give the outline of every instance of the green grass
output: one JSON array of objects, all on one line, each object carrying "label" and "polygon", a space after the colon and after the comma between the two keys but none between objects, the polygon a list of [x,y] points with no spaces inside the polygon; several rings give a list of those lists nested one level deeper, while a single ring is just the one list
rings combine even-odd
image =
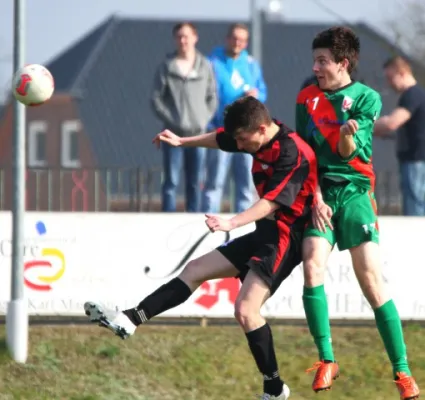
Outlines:
[{"label": "green grass", "polygon": [[[39,400],[155,400],[159,399],[182,400],[239,400],[254,399],[256,393],[261,392],[261,378],[257,372],[241,331],[237,326],[217,327],[177,327],[150,326],[142,327],[136,336],[126,341],[113,336],[109,331],[96,327],[32,326],[30,330],[30,345],[28,362],[22,366],[10,361],[4,341],[4,328],[0,329],[0,378],[0,399]],[[399,398],[391,376],[391,369],[377,332],[374,328],[333,328],[333,337],[336,354],[341,366],[342,375],[330,392],[315,394],[311,391],[312,376],[303,372],[316,361],[316,352],[306,328],[274,326],[274,335],[282,375],[290,386],[293,394],[290,400],[323,399],[347,400],[352,399],[387,400]],[[405,331],[413,372],[419,383],[425,383],[425,340],[424,329],[411,324]]]}]

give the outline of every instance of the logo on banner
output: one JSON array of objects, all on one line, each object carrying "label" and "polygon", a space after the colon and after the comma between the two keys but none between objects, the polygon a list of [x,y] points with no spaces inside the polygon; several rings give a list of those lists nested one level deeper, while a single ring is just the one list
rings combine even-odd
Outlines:
[{"label": "logo on banner", "polygon": [[216,305],[220,300],[220,293],[227,294],[229,302],[234,305],[236,301],[239,291],[240,287],[240,283],[239,279],[231,278],[226,278],[215,281],[208,281],[203,283],[200,287],[202,293],[195,301],[195,303],[207,309],[210,309]]},{"label": "logo on banner", "polygon": [[[65,271],[66,262],[65,261],[65,257],[63,253],[60,249],[51,247],[41,248],[40,256],[35,259],[24,262],[24,281],[26,286],[30,289],[37,291],[49,291],[53,289],[52,285],[57,281],[61,279]],[[43,238],[47,233],[47,228],[44,222],[38,221],[35,226],[38,237]],[[36,274],[30,274],[26,272],[30,270],[39,272]]]}]

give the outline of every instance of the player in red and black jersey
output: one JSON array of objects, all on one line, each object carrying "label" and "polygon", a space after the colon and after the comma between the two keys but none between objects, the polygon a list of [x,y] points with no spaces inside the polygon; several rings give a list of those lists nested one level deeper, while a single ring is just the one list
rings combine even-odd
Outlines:
[{"label": "player in red and black jersey", "polygon": [[252,232],[228,242],[209,253],[189,262],[179,276],[161,287],[142,301],[137,307],[119,312],[106,311],[93,302],[86,302],[85,310],[91,321],[105,326],[124,339],[133,334],[137,327],[157,315],[186,301],[201,284],[208,280],[229,277],[238,277],[243,282],[235,305],[235,315],[246,334],[249,346],[258,367],[264,378],[262,400],[288,400],[290,391],[279,375],[271,329],[260,313],[261,306],[276,290],[283,281],[301,261],[301,243],[305,225],[309,221],[317,184],[317,168],[315,155],[310,147],[295,133],[279,122],[271,118],[265,106],[253,97],[246,97],[236,101],[227,109],[224,120],[224,128],[213,132],[193,137],[180,137],[167,130],[157,135],[153,141],[159,146],[162,141],[172,146],[220,148],[225,151],[250,153],[254,158],[252,174],[260,199],[249,209],[230,218],[211,215],[206,215],[206,224],[212,232],[221,231],[228,232],[236,228],[255,222],[257,228]]}]

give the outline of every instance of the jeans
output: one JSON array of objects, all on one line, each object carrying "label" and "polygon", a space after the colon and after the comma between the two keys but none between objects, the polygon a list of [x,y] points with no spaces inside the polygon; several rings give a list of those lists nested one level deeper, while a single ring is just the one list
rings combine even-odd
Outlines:
[{"label": "jeans", "polygon": [[425,216],[425,161],[415,161],[413,162],[400,162],[400,174],[402,198],[403,207],[402,208],[404,216]]},{"label": "jeans", "polygon": [[228,173],[231,165],[233,174],[235,186],[235,193],[234,212],[239,213],[245,210],[251,206],[253,201],[253,187],[251,173],[253,159],[251,155],[240,153],[230,153],[219,150],[211,149],[207,149],[206,176],[202,199],[202,212],[209,213],[219,213],[221,210],[221,203],[223,191]]},{"label": "jeans", "polygon": [[[176,192],[180,179],[180,175],[183,170],[185,178],[185,203],[187,212],[200,212],[201,190],[201,186],[205,156],[205,149],[201,148],[189,148],[173,147],[161,142],[163,150],[163,158],[164,180],[162,188],[162,210],[165,212],[172,212],[176,211]],[[184,170],[182,167],[184,161]]]}]

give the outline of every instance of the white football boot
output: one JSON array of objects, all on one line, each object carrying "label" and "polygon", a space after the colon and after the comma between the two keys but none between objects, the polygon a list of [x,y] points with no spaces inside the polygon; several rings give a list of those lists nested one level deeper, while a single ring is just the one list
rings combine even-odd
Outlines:
[{"label": "white football boot", "polygon": [[96,323],[100,326],[105,327],[123,339],[126,339],[132,335],[133,335],[137,327],[132,322],[123,312],[117,311],[112,310],[105,308],[98,304],[93,302],[86,302],[84,305],[85,314],[88,316],[91,322]]},{"label": "white football boot", "polygon": [[260,399],[258,400],[285,400],[289,399],[290,394],[290,390],[288,386],[285,383],[283,386],[282,393],[278,396],[267,394],[260,395]]}]

